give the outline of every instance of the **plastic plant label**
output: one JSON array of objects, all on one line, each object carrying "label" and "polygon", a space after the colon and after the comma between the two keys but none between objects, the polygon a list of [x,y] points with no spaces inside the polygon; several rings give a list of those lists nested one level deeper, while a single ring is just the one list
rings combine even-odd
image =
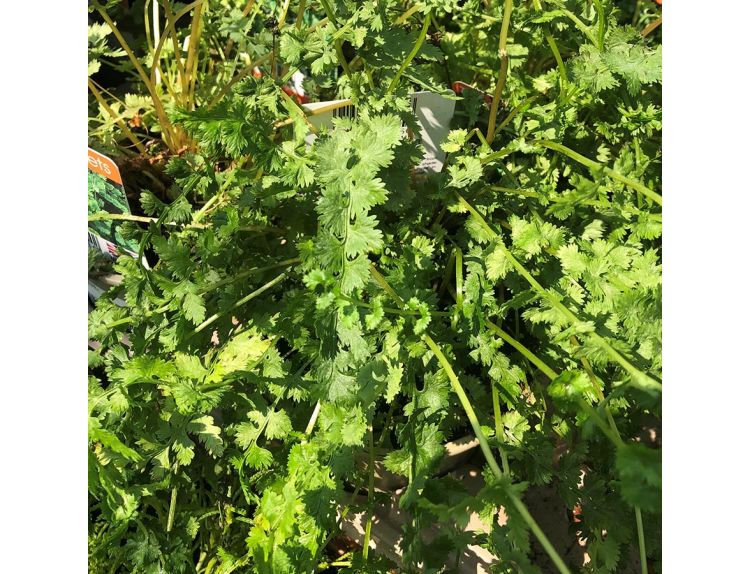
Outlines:
[{"label": "plastic plant label", "polygon": [[[89,148],[88,153],[88,216],[101,212],[116,214],[131,214],[119,170],[114,162],[109,158]],[[121,222],[112,220],[89,221],[88,240],[89,247],[115,258],[119,256],[121,249],[133,257],[137,257],[138,246],[137,242],[124,238],[121,233]]]},{"label": "plastic plant label", "polygon": [[[322,129],[331,127],[334,118],[343,117],[356,118],[356,109],[351,100],[346,99],[306,103],[301,106],[310,113],[308,120],[317,132]],[[305,138],[306,145],[311,145],[317,135],[310,133]]]},{"label": "plastic plant label", "polygon": [[422,91],[411,94],[412,104],[412,109],[420,126],[420,132],[414,139],[423,146],[425,153],[424,158],[416,168],[417,173],[436,173],[441,171],[445,162],[446,154],[440,147],[450,131],[450,122],[453,116],[455,108],[455,100],[447,98],[435,92]]}]

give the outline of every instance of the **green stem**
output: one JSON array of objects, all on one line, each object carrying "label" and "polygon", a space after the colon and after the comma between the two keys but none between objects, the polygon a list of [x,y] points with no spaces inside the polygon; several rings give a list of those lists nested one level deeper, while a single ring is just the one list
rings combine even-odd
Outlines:
[{"label": "green stem", "polygon": [[404,306],[404,301],[387,282],[383,276],[377,270],[373,264],[371,264],[370,269],[371,275],[382,289],[400,306]]},{"label": "green stem", "polygon": [[513,109],[497,127],[495,133],[502,131],[513,119],[513,118],[527,106],[535,100],[536,100],[537,96],[532,96],[522,101],[519,105],[513,108]]},{"label": "green stem", "polygon": [[502,339],[513,347],[523,355],[528,360],[534,365],[552,381],[558,377],[557,373],[547,365],[536,355],[496,324],[486,319],[485,324]]},{"label": "green stem", "polygon": [[394,22],[394,26],[398,26],[402,24],[408,20],[412,15],[421,9],[420,4],[416,4],[408,9]]},{"label": "green stem", "polygon": [[373,516],[373,504],[374,482],[374,441],[372,424],[370,425],[369,432],[368,487],[367,512],[367,520],[363,543],[363,557],[366,562],[368,560],[369,546]]},{"label": "green stem", "polygon": [[641,574],[648,574],[646,553],[645,544],[645,537],[642,516],[640,507],[636,506],[635,509],[636,522],[639,547],[639,554],[641,566]]},{"label": "green stem", "polygon": [[[203,295],[225,285],[258,273],[290,265],[294,265],[302,261],[298,258],[293,258],[278,263],[262,267],[252,268],[227,278],[218,281],[198,291],[198,294]],[[130,323],[134,320],[131,315],[122,319],[107,324],[107,329],[111,329],[117,326]],[[160,315],[166,312],[170,307],[173,302],[170,301],[145,316],[150,317],[154,315]]]},{"label": "green stem", "polygon": [[408,66],[420,50],[425,40],[431,19],[431,12],[428,12],[426,16],[421,30],[415,45],[407,57],[402,63],[399,69],[390,84],[385,95],[391,95],[395,89],[401,77]]},{"label": "green stem", "polygon": [[503,11],[503,17],[499,42],[500,67],[491,105],[486,141],[490,144],[493,142],[495,134],[495,125],[497,117],[497,113],[502,93],[506,82],[509,64],[509,58],[506,47],[510,21],[510,17],[513,7],[512,0],[505,0]]},{"label": "green stem", "polygon": [[504,148],[486,156],[480,160],[481,164],[483,165],[502,158],[514,152],[515,150],[508,148]]},{"label": "green stem", "polygon": [[306,0],[300,0],[297,12],[295,17],[296,19],[295,24],[295,28],[299,31],[303,22],[304,14],[306,7]]},{"label": "green stem", "polygon": [[606,22],[602,5],[600,0],[594,0],[595,7],[597,12],[598,20],[598,47],[601,52],[604,48],[604,39],[606,31]]},{"label": "green stem", "polygon": [[605,421],[601,417],[592,406],[582,399],[577,400],[578,406],[590,417],[608,439],[613,443],[616,448],[620,446],[621,442],[617,434],[615,434]]},{"label": "green stem", "polygon": [[502,446],[503,429],[502,416],[500,409],[499,394],[496,384],[491,381],[491,386],[493,406],[493,412],[495,427],[495,436],[498,444],[498,448],[501,458],[501,462],[503,467],[503,471],[506,475],[510,476],[509,462],[505,450]]},{"label": "green stem", "polygon": [[532,140],[530,143],[536,144],[559,152],[590,169],[600,169],[610,177],[639,192],[661,206],[662,204],[662,197],[641,183],[633,179],[629,178],[610,168],[592,160],[558,143],[547,140]]},{"label": "green stem", "polygon": [[169,0],[161,0],[164,6],[168,27],[168,32],[172,39],[173,48],[174,52],[177,69],[181,87],[181,96],[180,100],[183,106],[185,104],[184,99],[187,93],[187,89],[186,80],[187,80],[185,68],[182,61],[180,47],[178,41],[176,27],[176,19],[170,5]]},{"label": "green stem", "polygon": [[[338,60],[344,71],[347,76],[351,75],[350,69],[342,50],[340,39],[335,39],[333,43],[335,48]],[[332,7],[328,1],[329,0],[320,0],[321,5],[326,13],[329,21],[337,31],[339,29],[339,25]]]},{"label": "green stem", "polygon": [[88,222],[91,222],[105,220],[119,220],[136,222],[149,223],[157,221],[157,218],[127,214],[100,212],[88,216]]},{"label": "green stem", "polygon": [[436,357],[438,361],[448,377],[454,392],[456,393],[475,434],[480,442],[480,447],[486,458],[489,466],[496,478],[501,478],[503,474],[492,452],[487,439],[483,431],[470,401],[449,362],[439,347],[429,335],[424,334],[422,338]]},{"label": "green stem", "polygon": [[[586,357],[581,357],[581,362],[597,394],[599,400],[604,406],[608,422],[617,439],[615,442],[617,446],[621,446],[623,442],[611,411],[606,402],[602,386],[597,379],[589,362]],[[580,344],[575,336],[571,336],[571,342],[574,347],[579,347]]]},{"label": "green stem", "polygon": [[563,61],[555,39],[546,29],[544,35],[557,64],[560,76],[561,90],[561,95],[564,101],[567,96],[567,91],[568,79],[565,65]]},{"label": "green stem", "polygon": [[[579,405],[592,419],[607,437],[618,447],[625,446],[609,408],[604,402],[604,395],[596,380],[588,360],[584,357],[582,360],[584,368],[591,379],[594,387],[598,392],[600,402],[604,404],[605,412],[608,418],[609,428],[601,419],[595,409],[583,400],[579,401]],[[558,376],[556,372],[548,366],[532,352],[502,329],[490,321],[486,321],[487,326],[517,350],[552,380]],[[645,541],[643,535],[643,527],[640,507],[636,506],[635,511],[637,524],[639,530],[638,535],[639,549],[642,567],[642,574],[646,574]],[[493,402],[494,404],[496,391],[493,385]],[[496,413],[496,429],[499,427]],[[578,344],[574,337],[574,344]],[[494,408],[499,409],[499,405]]]},{"label": "green stem", "polygon": [[203,330],[228,312],[241,306],[273,287],[287,277],[287,272],[283,272],[272,280],[268,282],[248,295],[237,301],[228,309],[214,314],[194,329],[193,334],[196,334]]},{"label": "green stem", "polygon": [[561,12],[565,14],[581,31],[594,46],[597,46],[598,43],[596,38],[587,26],[574,14],[570,11],[566,9],[561,9]]},{"label": "green stem", "polygon": [[202,32],[202,10],[204,3],[200,2],[194,9],[187,55],[185,66],[188,76],[188,92],[186,96],[187,105],[189,110],[194,109],[195,103],[195,89],[197,77],[198,56],[201,32]]},{"label": "green stem", "polygon": [[171,497],[170,504],[166,529],[167,532],[171,532],[173,526],[176,509],[177,497],[178,491],[177,486],[173,486],[171,493]]},{"label": "green stem", "polygon": [[527,523],[559,571],[564,574],[572,574],[537,523],[531,515],[527,508],[519,498],[515,494],[510,494],[511,501],[523,518]]},{"label": "green stem", "polygon": [[495,191],[508,194],[519,195],[525,197],[533,198],[537,198],[542,197],[536,192],[523,189],[514,188],[510,188],[503,186],[491,185],[483,188],[480,192],[476,194],[475,198],[480,196],[484,193],[488,191]]},{"label": "green stem", "polygon": [[455,250],[452,250],[450,253],[449,259],[446,266],[442,281],[438,289],[438,298],[442,296],[449,283],[451,275],[451,270],[454,263],[455,257]]},{"label": "green stem", "polygon": [[315,405],[313,411],[304,432],[308,437],[312,433],[320,411],[321,405],[320,401],[318,400]]},{"label": "green stem", "polygon": [[456,304],[451,321],[452,327],[455,329],[463,304],[463,262],[462,251],[457,248],[453,251],[455,252],[455,263],[456,285]]},{"label": "green stem", "polygon": [[284,0],[278,20],[278,25],[277,25],[280,30],[283,29],[288,11],[289,6],[290,4],[290,0]]},{"label": "green stem", "polygon": [[[544,27],[544,38],[548,44],[560,72],[560,95],[562,96],[563,102],[566,98],[568,81],[568,74],[565,70],[565,65],[560,55],[560,51],[557,47],[557,43],[554,36],[549,31],[546,25]],[[542,12],[542,3],[538,0],[534,0],[534,9],[538,12]]]},{"label": "green stem", "polygon": [[225,285],[239,280],[255,274],[278,268],[297,264],[301,262],[301,259],[297,258],[291,258],[281,262],[261,267],[252,268],[213,283],[203,289],[199,290],[200,295],[214,290]]}]

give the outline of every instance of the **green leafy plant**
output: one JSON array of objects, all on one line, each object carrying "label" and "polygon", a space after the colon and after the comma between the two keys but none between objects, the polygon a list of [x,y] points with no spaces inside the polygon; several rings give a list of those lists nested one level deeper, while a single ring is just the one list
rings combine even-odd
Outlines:
[{"label": "green leafy plant", "polygon": [[[607,0],[485,3],[438,0],[413,5],[390,1],[250,4],[275,19],[269,42],[240,35],[231,17],[223,23],[232,42],[264,46],[276,72],[236,80],[218,102],[181,92],[167,112],[172,134],[184,133],[191,148],[168,162],[169,201],[144,188],[130,232],[152,264],[123,256],[115,264],[124,282],[101,298],[90,315],[89,429],[90,569],[96,572],[313,572],[330,568],[351,572],[389,572],[394,566],[371,553],[374,447],[386,448],[385,466],[409,480],[399,504],[408,517],[400,544],[402,572],[449,572],[468,544],[482,545],[497,557],[493,572],[620,572],[634,553],[641,572],[660,571],[660,491],[661,343],[660,46],[653,35],[645,37]],[[414,88],[444,92],[457,79],[493,94],[490,106],[476,90],[461,95],[446,142],[447,162],[441,173],[416,174],[423,148],[407,135],[417,129],[408,98]],[[552,542],[526,504],[529,488],[547,484],[576,518],[570,540],[585,539],[588,564],[573,564]],[[446,441],[469,433],[477,437],[484,463],[484,487],[473,497],[450,477],[436,474]],[[313,129],[308,112],[280,89],[299,67],[306,71],[315,96],[348,98],[357,105],[357,117],[335,118],[328,128]],[[324,554],[359,492],[367,492],[365,543],[347,560],[329,561]],[[490,532],[462,532],[470,513],[479,513]],[[209,68],[219,54],[198,50],[194,66]],[[435,524],[438,538],[424,535]]]}]

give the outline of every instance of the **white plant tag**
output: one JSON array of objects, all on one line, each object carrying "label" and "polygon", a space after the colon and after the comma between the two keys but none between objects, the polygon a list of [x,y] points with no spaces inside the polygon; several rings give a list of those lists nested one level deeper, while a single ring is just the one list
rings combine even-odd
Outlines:
[{"label": "white plant tag", "polygon": [[[308,120],[313,127],[318,130],[331,127],[333,118],[344,117],[356,118],[356,107],[352,104],[351,100],[345,99],[320,102],[313,102],[302,104],[302,107],[313,114],[308,116]],[[305,143],[310,146],[317,135],[310,133],[305,138]]]},{"label": "white plant tag", "polygon": [[424,147],[425,155],[423,159],[415,169],[419,173],[436,173],[441,171],[445,162],[446,154],[440,146],[447,136],[450,130],[450,122],[453,116],[455,108],[455,101],[433,92],[423,91],[411,93],[412,109],[421,127],[420,135],[415,135],[415,140]]}]

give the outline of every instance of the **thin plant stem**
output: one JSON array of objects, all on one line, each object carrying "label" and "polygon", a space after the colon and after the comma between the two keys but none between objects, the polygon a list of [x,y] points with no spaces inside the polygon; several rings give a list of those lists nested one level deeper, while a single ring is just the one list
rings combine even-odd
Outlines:
[{"label": "thin plant stem", "polygon": [[295,265],[301,262],[301,258],[291,258],[280,262],[265,266],[252,268],[215,282],[203,289],[199,290],[199,294],[204,294],[223,286],[262,272],[279,268]]},{"label": "thin plant stem", "polygon": [[[152,4],[153,34],[153,40],[154,44],[158,43],[160,38],[159,17],[159,7],[158,0],[153,0]],[[156,84],[157,86],[161,84],[161,79],[160,75],[157,70],[155,85]],[[147,15],[147,10],[144,6],[145,15]]]},{"label": "thin plant stem", "polygon": [[561,87],[561,95],[565,100],[567,93],[568,78],[566,68],[555,39],[550,33],[545,31],[545,38],[552,52],[559,70]]},{"label": "thin plant stem", "polygon": [[[334,45],[338,60],[344,71],[345,75],[350,76],[351,74],[348,62],[347,62],[342,49],[340,39],[334,39]],[[333,9],[328,0],[319,0],[325,12],[328,19],[333,26],[335,30],[339,31],[339,25]]]},{"label": "thin plant stem", "polygon": [[280,30],[283,28],[287,15],[290,3],[290,0],[284,0],[278,20],[278,27]]},{"label": "thin plant stem", "polygon": [[[255,267],[218,281],[198,290],[198,295],[203,295],[219,288],[223,286],[248,277],[255,274],[300,263],[302,259],[296,258],[292,258],[281,262],[261,267]],[[129,316],[124,318],[107,324],[107,329],[111,329],[117,326],[133,323],[133,316]],[[156,315],[161,315],[170,309],[171,301],[146,314],[146,318]]]},{"label": "thin plant stem", "polygon": [[499,42],[500,68],[493,96],[490,112],[486,141],[491,145],[495,136],[495,126],[497,117],[497,113],[502,94],[506,81],[509,64],[509,57],[507,51],[507,40],[510,22],[510,18],[513,8],[513,4],[512,0],[505,0],[503,11],[503,17]]},{"label": "thin plant stem", "polygon": [[367,511],[367,520],[364,537],[363,546],[363,557],[367,562],[368,558],[370,537],[373,519],[373,504],[374,482],[374,445],[373,428],[371,423],[369,430],[368,455],[368,488]]},{"label": "thin plant stem", "polygon": [[536,100],[537,96],[532,96],[522,101],[518,106],[514,107],[511,111],[506,117],[498,126],[495,131],[495,134],[505,128],[515,117],[519,113],[527,106]]},{"label": "thin plant stem", "polygon": [[642,515],[640,507],[635,507],[635,513],[637,529],[637,533],[639,546],[639,554],[641,570],[641,574],[648,574],[647,560],[646,556],[645,539]]},{"label": "thin plant stem", "polygon": [[575,14],[570,11],[566,9],[561,9],[560,11],[573,22],[592,44],[595,46],[598,44],[597,39],[589,29]]},{"label": "thin plant stem", "polygon": [[[544,32],[545,38],[555,59],[559,70],[561,87],[561,95],[563,100],[565,100],[567,96],[567,91],[568,79],[566,69],[556,42],[554,38],[545,25]],[[542,12],[541,0],[533,0],[534,9],[538,12]]]},{"label": "thin plant stem", "polygon": [[[605,414],[608,418],[609,426],[604,423],[594,409],[589,404],[582,400],[578,401],[579,406],[583,408],[602,431],[614,444],[616,448],[623,447],[624,443],[609,408],[606,404],[604,395],[586,358],[582,358],[582,363],[596,390],[599,401],[604,407]],[[558,376],[556,372],[548,366],[532,352],[491,321],[485,321],[488,326],[505,341],[509,343],[533,364],[552,380]],[[642,572],[646,574],[645,541],[643,534],[643,527],[640,507],[636,506],[634,509],[639,530],[638,536],[639,550],[641,560]],[[580,345],[574,336],[572,339],[575,345]]]},{"label": "thin plant stem", "polygon": [[495,161],[513,153],[515,150],[508,148],[504,148],[499,150],[480,159],[481,164],[484,165],[491,162]]},{"label": "thin plant stem", "polygon": [[502,446],[502,438],[503,430],[502,415],[500,411],[499,394],[497,387],[492,381],[491,386],[493,406],[493,415],[495,426],[495,435],[500,455],[504,473],[509,476],[510,472],[508,459],[505,450]]},{"label": "thin plant stem", "polygon": [[451,270],[454,263],[455,257],[455,250],[452,250],[450,253],[449,259],[447,263],[442,281],[440,286],[438,289],[438,297],[442,296],[449,283],[451,274]]},{"label": "thin plant stem", "polygon": [[88,80],[88,85],[89,89],[97,100],[118,125],[128,139],[133,143],[140,153],[147,154],[146,148],[136,137],[126,124],[114,111],[109,105],[95,86],[90,78]]},{"label": "thin plant stem", "polygon": [[642,30],[641,34],[643,38],[647,37],[647,36],[662,24],[662,17],[658,17],[657,19],[649,24]]},{"label": "thin plant stem", "polygon": [[[581,357],[581,363],[590,380],[599,400],[604,406],[608,422],[613,431],[617,437],[617,441],[618,446],[624,443],[618,430],[611,411],[606,403],[606,399],[602,388],[594,373],[590,363],[586,357]],[[571,342],[574,347],[580,347],[580,344],[575,336],[571,336]]]},{"label": "thin plant stem", "polygon": [[592,160],[559,143],[548,140],[533,140],[529,143],[533,143],[561,153],[590,169],[601,169],[605,174],[649,198],[660,206],[662,205],[662,197],[641,183],[631,178],[629,178],[610,168]]},{"label": "thin plant stem", "polygon": [[531,351],[496,324],[489,320],[485,320],[485,324],[504,341],[512,346],[551,380],[557,378],[558,374]]},{"label": "thin plant stem", "polygon": [[316,423],[320,411],[321,405],[319,399],[316,403],[312,414],[305,429],[304,433],[309,436],[312,432]]},{"label": "thin plant stem", "polygon": [[181,87],[181,97],[180,101],[184,104],[184,99],[187,93],[187,80],[185,68],[182,61],[180,48],[176,28],[176,20],[169,4],[169,0],[163,0],[168,27],[168,32],[172,39],[173,47],[178,75]]},{"label": "thin plant stem", "polygon": [[606,25],[607,23],[604,16],[604,12],[601,0],[594,0],[595,8],[597,12],[598,24],[598,46],[599,50],[604,50],[604,40],[606,32]]},{"label": "thin plant stem", "polygon": [[470,141],[472,137],[476,136],[480,141],[482,145],[486,148],[490,147],[485,137],[482,133],[478,127],[474,127],[468,134],[463,143],[464,146]]},{"label": "thin plant stem", "polygon": [[[169,23],[163,33],[157,41],[154,50],[152,58],[152,64],[150,70],[151,81],[157,86],[157,79],[163,71],[161,69],[161,52],[168,36],[172,36],[169,32]],[[180,99],[172,86],[171,77],[168,69],[167,80],[164,84],[169,94],[175,102],[179,102]],[[179,60],[179,52],[175,55]]]},{"label": "thin plant stem", "polygon": [[204,3],[202,2],[195,7],[191,26],[191,30],[188,48],[188,53],[186,61],[186,69],[189,75],[188,92],[186,100],[188,109],[193,109],[195,104],[195,89],[197,78],[197,73],[198,55],[200,40],[200,36],[202,29],[202,10]]},{"label": "thin plant stem", "polygon": [[452,329],[456,327],[461,310],[463,306],[463,258],[462,251],[458,248],[454,248],[455,258],[455,272],[456,294],[456,303],[451,321]]},{"label": "thin plant stem", "polygon": [[431,20],[431,12],[428,12],[423,23],[422,28],[415,44],[408,56],[402,63],[392,80],[386,92],[387,95],[392,94],[405,70],[420,50],[425,40]]},{"label": "thin plant stem", "polygon": [[394,26],[399,26],[406,22],[410,17],[421,9],[421,6],[418,4],[416,4],[410,8],[398,17],[394,23]]},{"label": "thin plant stem", "polygon": [[[154,47],[154,43],[151,37],[151,24],[149,20],[148,12],[148,8],[150,0],[145,0],[144,5],[144,29],[148,51],[152,51]],[[157,31],[155,27],[154,32]],[[158,2],[158,0],[153,1]]]},{"label": "thin plant stem", "polygon": [[176,485],[171,489],[171,496],[166,529],[167,532],[171,532],[173,527],[174,520],[176,509],[178,489]]},{"label": "thin plant stem", "polygon": [[306,7],[306,0],[300,0],[298,10],[296,15],[295,28],[299,31],[301,28]]},{"label": "thin plant stem", "polygon": [[194,329],[193,334],[197,334],[230,311],[236,309],[275,286],[287,277],[287,272],[284,272],[243,298],[234,303],[231,307],[223,311],[214,314]]}]

